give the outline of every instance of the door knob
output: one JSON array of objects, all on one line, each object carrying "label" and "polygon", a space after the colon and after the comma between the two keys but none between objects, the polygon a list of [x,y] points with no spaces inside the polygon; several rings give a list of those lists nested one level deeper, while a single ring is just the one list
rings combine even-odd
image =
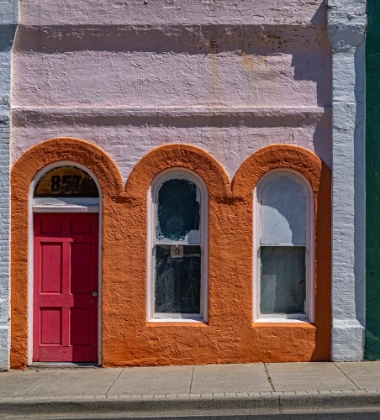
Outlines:
[{"label": "door knob", "polygon": [[92,295],[93,297],[97,297],[98,296],[98,292],[94,291],[93,290]]}]

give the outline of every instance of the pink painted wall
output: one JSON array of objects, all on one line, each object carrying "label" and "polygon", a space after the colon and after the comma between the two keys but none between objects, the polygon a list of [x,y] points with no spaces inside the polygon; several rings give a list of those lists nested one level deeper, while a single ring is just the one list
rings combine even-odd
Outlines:
[{"label": "pink painted wall", "polygon": [[255,151],[267,145],[278,143],[297,144],[315,152],[331,167],[331,56],[325,21],[325,5],[324,1],[284,0],[257,1],[201,0],[58,0],[53,2],[38,0],[20,0],[21,16],[14,56],[12,158],[13,163],[31,146],[47,138],[67,136],[83,138],[100,146],[114,158],[126,180],[136,163],[152,148],[167,143],[190,143],[210,152],[232,176],[244,160]]}]

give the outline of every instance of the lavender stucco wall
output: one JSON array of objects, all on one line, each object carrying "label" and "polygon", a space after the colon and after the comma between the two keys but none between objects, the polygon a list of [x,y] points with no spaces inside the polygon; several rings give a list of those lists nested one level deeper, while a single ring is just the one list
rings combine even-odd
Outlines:
[{"label": "lavender stucco wall", "polygon": [[12,157],[13,163],[31,146],[45,139],[60,136],[72,136],[86,139],[100,146],[114,158],[126,180],[134,165],[152,148],[165,143],[189,143],[205,149],[220,161],[232,177],[243,161],[261,147],[275,143],[297,144],[315,152],[331,167],[331,55],[325,19],[326,4],[322,1],[286,0],[259,2],[164,0],[146,2],[126,0],[99,1],[77,0],[48,2],[36,0],[21,0],[21,19],[14,58],[14,123]]}]

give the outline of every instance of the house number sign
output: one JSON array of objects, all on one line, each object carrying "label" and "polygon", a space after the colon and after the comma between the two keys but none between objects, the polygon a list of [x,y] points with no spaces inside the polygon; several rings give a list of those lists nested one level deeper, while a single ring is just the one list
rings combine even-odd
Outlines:
[{"label": "house number sign", "polygon": [[35,192],[35,197],[98,197],[98,189],[93,179],[85,172],[77,168],[68,166],[63,166],[52,170],[45,174],[38,182]]}]

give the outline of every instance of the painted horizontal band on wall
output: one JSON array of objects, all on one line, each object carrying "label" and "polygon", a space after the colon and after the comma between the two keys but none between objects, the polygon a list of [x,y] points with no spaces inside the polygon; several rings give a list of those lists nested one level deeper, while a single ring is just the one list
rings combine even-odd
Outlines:
[{"label": "painted horizontal band on wall", "polygon": [[324,118],[331,118],[331,108],[327,107],[222,107],[215,106],[203,107],[196,106],[192,107],[121,107],[62,107],[58,108],[40,107],[18,107],[13,107],[14,126],[19,127],[26,126],[44,121],[49,121],[49,126],[53,123],[63,123],[74,120],[79,123],[85,123],[91,125],[97,125],[101,123],[108,125],[118,125],[121,117],[124,125],[130,124],[135,125],[158,124],[166,126],[186,126],[186,121],[191,118],[193,124],[195,118],[198,126],[226,126],[243,124],[248,127],[261,127],[266,120],[266,126],[271,123],[267,120],[280,118],[286,126],[296,127],[314,124]]}]

